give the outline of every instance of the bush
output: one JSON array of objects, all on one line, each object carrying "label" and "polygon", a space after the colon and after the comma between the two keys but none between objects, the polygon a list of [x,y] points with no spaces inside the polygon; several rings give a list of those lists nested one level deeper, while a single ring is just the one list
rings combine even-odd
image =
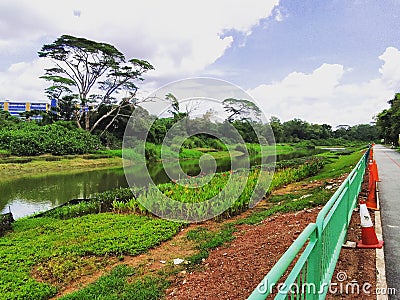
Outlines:
[{"label": "bush", "polygon": [[0,158],[2,158],[9,157],[11,153],[9,152],[11,151],[5,150],[0,150]]},{"label": "bush", "polygon": [[17,126],[11,127],[5,127],[0,130],[0,149],[8,152],[13,155],[24,156],[30,156],[50,153],[54,155],[83,154],[91,152],[101,148],[100,140],[95,136],[81,129],[64,127],[63,125],[55,123],[50,125],[40,126],[35,123],[23,122]]},{"label": "bush", "polygon": [[161,147],[158,147],[158,146],[151,143],[146,143],[145,148],[145,157],[147,161],[156,161],[160,159],[161,159]]},{"label": "bush", "polygon": [[39,214],[35,215],[36,218],[41,217],[49,217],[59,219],[68,219],[72,218],[79,217],[90,214],[96,214],[102,212],[108,212],[115,208],[114,205],[115,202],[119,202],[124,204],[135,197],[130,188],[121,188],[117,189],[94,194],[91,199],[84,200],[80,200],[76,199],[62,205]]},{"label": "bush", "polygon": [[224,143],[217,139],[211,139],[209,142],[209,146],[215,149],[222,151],[226,151],[227,149],[226,145]]}]

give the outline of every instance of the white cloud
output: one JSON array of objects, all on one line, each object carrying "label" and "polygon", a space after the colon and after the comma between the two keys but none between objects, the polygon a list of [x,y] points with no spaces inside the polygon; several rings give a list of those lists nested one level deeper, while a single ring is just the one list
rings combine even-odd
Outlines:
[{"label": "white cloud", "polygon": [[11,39],[22,38],[30,40],[36,40],[48,36],[55,38],[64,33],[83,36],[92,39],[106,41],[112,43],[131,56],[139,55],[150,60],[161,74],[168,73],[193,72],[199,71],[219,58],[233,42],[233,36],[223,36],[227,31],[234,30],[245,35],[250,33],[253,26],[257,25],[262,18],[269,17],[279,0],[260,1],[254,0],[244,2],[239,0],[231,1],[227,0],[185,1],[178,0],[162,1],[115,1],[111,5],[103,5],[93,0],[77,1],[79,0],[56,2],[42,0],[32,1],[12,1],[8,0],[0,4],[1,27],[0,32],[1,39]]},{"label": "white cloud", "polygon": [[382,75],[382,80],[388,85],[394,88],[398,87],[398,85],[400,78],[400,51],[393,47],[388,47],[385,51],[379,58],[385,62],[379,70]]},{"label": "white cloud", "polygon": [[48,63],[43,60],[34,60],[36,61],[27,63],[25,62],[17,63],[10,66],[9,69],[4,72],[0,72],[0,99],[8,99],[14,101],[46,101],[47,99],[44,95],[44,90],[47,86],[46,82],[38,77],[42,76],[45,68],[49,67]]},{"label": "white cloud", "polygon": [[[26,0],[2,0],[0,4],[0,52],[13,59],[12,63],[17,63],[16,57],[23,56],[27,51],[38,52],[44,43],[50,43],[64,33],[113,44],[129,58],[134,57],[145,59],[151,62],[157,69],[147,75],[148,79],[157,80],[161,78],[193,76],[216,61],[233,44],[236,33],[245,36],[251,34],[252,28],[259,24],[260,20],[271,16],[275,7],[279,4],[279,0],[268,0],[264,1],[254,0],[243,1],[239,0],[226,0],[184,1],[180,0],[158,1],[154,0],[140,1],[116,0],[106,5],[96,0],[78,0],[62,1],[38,0],[34,1]],[[0,74],[4,79],[10,71],[10,77],[15,76],[10,69]],[[25,61],[28,67],[31,63],[21,57],[20,61]],[[24,70],[26,74],[35,72]],[[31,78],[31,82],[36,82],[36,78]]]},{"label": "white cloud", "polygon": [[269,84],[262,84],[248,91],[253,96],[268,115],[277,115],[283,122],[294,118],[298,118],[317,123],[326,123],[334,125],[345,124],[351,125],[370,122],[375,114],[387,107],[387,102],[394,94],[400,83],[400,50],[390,47],[378,58],[384,62],[379,70],[381,76],[362,83],[343,83],[343,75],[348,72],[353,70],[338,64],[324,64],[309,74],[293,72],[286,76],[283,80]]},{"label": "white cloud", "polygon": [[286,10],[282,7],[276,7],[274,11],[275,15],[274,19],[276,20],[274,21],[280,22],[284,21],[289,15]]}]

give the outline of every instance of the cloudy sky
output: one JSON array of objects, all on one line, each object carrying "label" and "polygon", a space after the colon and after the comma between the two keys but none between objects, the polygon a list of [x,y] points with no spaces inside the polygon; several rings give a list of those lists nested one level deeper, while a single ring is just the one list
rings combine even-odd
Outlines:
[{"label": "cloudy sky", "polygon": [[51,43],[62,34],[68,34],[113,44],[129,58],[135,57],[150,61],[156,70],[147,74],[145,83],[141,86],[143,93],[148,93],[169,82],[189,77],[204,76],[226,80],[240,87],[252,95],[267,114],[276,116],[285,121],[296,117],[314,123],[327,123],[332,125],[368,123],[380,111],[388,106],[387,102],[400,88],[400,2],[396,0],[326,0],[322,1],[298,0],[208,0],[199,1],[163,0],[130,1],[116,0],[109,2],[89,0],[50,1],[46,0],[0,0],[0,98],[16,101],[29,101],[45,100],[44,90],[48,84],[40,78],[47,63],[36,55],[43,44]]}]

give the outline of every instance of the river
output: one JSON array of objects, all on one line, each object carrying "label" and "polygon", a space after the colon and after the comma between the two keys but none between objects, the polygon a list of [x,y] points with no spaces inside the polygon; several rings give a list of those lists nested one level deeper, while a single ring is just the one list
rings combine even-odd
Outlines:
[{"label": "river", "polygon": [[[123,168],[114,168],[103,170],[95,170],[77,173],[49,175],[44,174],[39,176],[31,177],[25,177],[9,181],[0,181],[0,212],[5,213],[11,211],[15,219],[49,209],[62,204],[72,199],[81,198],[89,198],[95,193],[113,189],[115,188],[128,186],[125,176]],[[162,163],[153,163],[148,166],[148,170],[155,184],[168,182],[170,180],[164,171]],[[189,160],[181,162],[182,169],[190,176],[198,175],[200,171],[198,160]],[[295,152],[289,154],[277,156],[277,161],[316,154],[314,150]],[[219,159],[217,162],[217,172],[226,171],[230,169],[231,163],[229,159]],[[129,172],[135,172],[135,174],[142,174],[147,171],[137,167],[131,167]],[[257,160],[253,159],[251,164],[257,164]],[[136,184],[141,185],[140,177]]]}]

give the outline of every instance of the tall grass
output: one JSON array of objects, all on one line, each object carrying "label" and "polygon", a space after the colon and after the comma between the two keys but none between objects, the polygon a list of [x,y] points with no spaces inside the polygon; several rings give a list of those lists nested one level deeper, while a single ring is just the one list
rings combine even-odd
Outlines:
[{"label": "tall grass", "polygon": [[[142,214],[149,214],[149,206],[151,211],[155,211],[160,215],[164,215],[170,213],[172,209],[179,209],[183,210],[188,207],[194,208],[185,210],[186,215],[184,217],[188,219],[198,219],[206,215],[214,215],[224,207],[225,207],[224,213],[218,216],[218,218],[224,218],[238,214],[247,209],[248,209],[254,190],[259,188],[259,180],[267,180],[273,173],[266,172],[259,168],[252,168],[248,173],[245,171],[225,172],[207,175],[203,177],[195,177],[184,179],[178,182],[167,183],[145,189],[138,193],[137,197],[133,198],[128,201],[115,201],[112,203],[115,212],[130,212]],[[262,197],[269,194],[274,190],[287,184],[301,180],[313,175],[317,174],[324,164],[323,159],[319,158],[313,158],[296,167],[288,167],[274,173],[270,186],[258,194]],[[214,197],[212,202],[206,201]],[[171,205],[171,200],[174,200],[174,205]],[[203,205],[189,205],[199,203]]]},{"label": "tall grass", "polygon": [[125,265],[116,266],[109,274],[101,277],[95,282],[83,289],[68,295],[61,298],[63,300],[87,300],[98,299],[147,300],[160,299],[163,295],[165,290],[169,284],[164,278],[148,275],[135,279],[134,276],[137,275],[137,269]]}]

